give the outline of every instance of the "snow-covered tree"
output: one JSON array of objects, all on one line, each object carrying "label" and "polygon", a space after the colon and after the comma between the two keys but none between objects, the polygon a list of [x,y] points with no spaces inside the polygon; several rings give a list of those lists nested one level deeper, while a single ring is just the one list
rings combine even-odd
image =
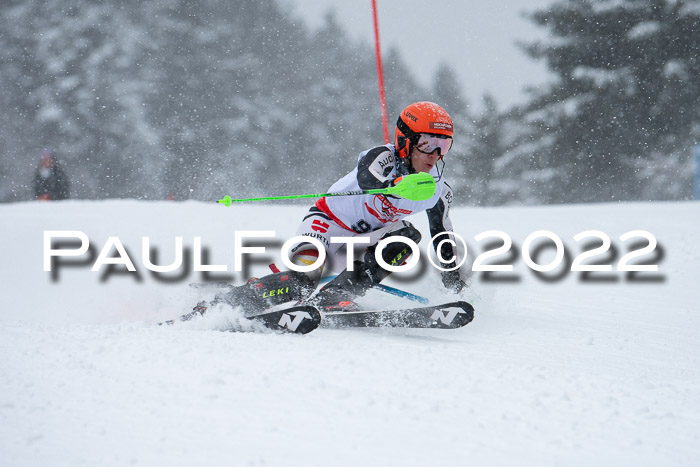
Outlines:
[{"label": "snow-covered tree", "polygon": [[[552,176],[535,180],[544,198],[556,202],[593,201],[650,198],[676,198],[689,196],[691,147],[697,135],[692,131],[700,120],[700,3],[696,0],[562,0],[530,16],[535,22],[549,30],[551,37],[547,42],[530,44],[526,49],[533,57],[544,60],[558,78],[547,90],[534,98],[526,108],[522,118],[532,126],[537,145],[533,149],[530,169],[546,169]],[[659,179],[657,173],[671,170]]]},{"label": "snow-covered tree", "polygon": [[[31,195],[28,185],[41,147],[54,146],[73,183],[73,196],[88,198],[120,197],[212,199],[226,193],[242,196],[325,189],[335,178],[351,168],[359,152],[382,141],[373,47],[350,40],[340,24],[331,17],[320,30],[311,32],[274,0],[244,1],[180,0],[93,2],[86,0],[28,0],[0,2],[0,101],[4,111],[0,119],[0,200],[28,199]],[[387,72],[392,106],[406,105],[405,100],[421,94],[398,53],[390,58]]]}]

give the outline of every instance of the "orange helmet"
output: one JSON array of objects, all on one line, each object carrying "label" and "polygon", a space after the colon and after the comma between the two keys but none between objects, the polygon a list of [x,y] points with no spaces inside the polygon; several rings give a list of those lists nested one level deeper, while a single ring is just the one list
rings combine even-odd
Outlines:
[{"label": "orange helmet", "polygon": [[426,101],[422,101],[407,106],[401,113],[397,121],[395,132],[395,145],[400,158],[410,160],[410,155],[412,147],[417,145],[421,134],[435,135],[449,140],[444,142],[447,144],[441,148],[441,159],[445,154],[451,145],[453,134],[453,125],[452,120],[448,113],[440,106],[434,103]]}]

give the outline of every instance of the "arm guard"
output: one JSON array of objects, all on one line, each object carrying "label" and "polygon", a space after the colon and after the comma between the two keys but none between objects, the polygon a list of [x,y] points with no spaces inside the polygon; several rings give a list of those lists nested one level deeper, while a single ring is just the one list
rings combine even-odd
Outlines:
[{"label": "arm guard", "polygon": [[358,163],[358,172],[357,177],[358,183],[361,189],[368,189],[385,188],[391,185],[394,178],[395,157],[391,150],[384,146],[379,146],[370,150],[362,157]]},{"label": "arm guard", "polygon": [[[428,216],[431,237],[446,232],[450,232],[453,230],[451,221],[449,218],[449,208],[452,201],[452,191],[449,185],[445,183],[441,196],[435,206],[426,211]],[[453,267],[457,264],[456,252],[455,248],[448,242],[443,243],[439,253],[437,250],[438,244],[448,236],[442,235],[433,241],[433,246],[442,258],[453,260],[448,263],[442,263],[442,267],[447,268]]]}]

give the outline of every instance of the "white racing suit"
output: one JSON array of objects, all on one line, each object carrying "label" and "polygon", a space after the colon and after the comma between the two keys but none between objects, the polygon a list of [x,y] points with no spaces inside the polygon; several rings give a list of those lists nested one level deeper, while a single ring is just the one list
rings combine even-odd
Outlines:
[{"label": "white racing suit", "polygon": [[[304,218],[295,235],[315,238],[324,246],[327,257],[334,254],[345,244],[330,242],[331,237],[349,237],[366,236],[370,238],[368,253],[373,253],[373,248],[380,239],[392,235],[406,236],[417,243],[422,239],[420,233],[404,217],[424,210],[428,214],[431,237],[444,232],[452,232],[452,226],[448,216],[452,197],[451,189],[434,166],[430,173],[437,179],[435,193],[429,200],[415,201],[389,195],[368,195],[328,197],[319,199]],[[393,143],[363,151],[359,156],[357,167],[330,187],[329,192],[338,192],[382,188],[390,186],[393,180],[409,173],[404,164],[400,162]],[[355,296],[364,295],[365,290],[381,281],[389,273],[377,265],[373,254],[366,254],[363,262],[356,258],[354,274],[346,270],[322,290],[340,287],[338,296],[344,293]],[[290,258],[293,263],[304,266],[317,262],[318,254],[316,247],[307,242],[299,242],[290,249]],[[401,264],[410,254],[410,248],[398,241],[392,243],[383,250],[382,257],[388,263]],[[441,257],[454,260],[450,263],[443,263],[443,267],[453,267],[456,261],[456,253],[449,242],[442,242]],[[323,264],[318,264],[319,268],[306,274],[316,285],[321,277]],[[434,241],[434,247],[446,237],[442,236]]]}]

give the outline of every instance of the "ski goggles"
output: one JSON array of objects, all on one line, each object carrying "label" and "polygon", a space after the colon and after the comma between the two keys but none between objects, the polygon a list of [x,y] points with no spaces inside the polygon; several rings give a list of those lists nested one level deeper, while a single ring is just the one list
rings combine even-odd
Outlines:
[{"label": "ski goggles", "polygon": [[421,134],[416,144],[416,149],[421,152],[426,154],[430,154],[437,149],[439,149],[441,158],[447,154],[451,147],[453,139],[447,136],[427,134]]}]

